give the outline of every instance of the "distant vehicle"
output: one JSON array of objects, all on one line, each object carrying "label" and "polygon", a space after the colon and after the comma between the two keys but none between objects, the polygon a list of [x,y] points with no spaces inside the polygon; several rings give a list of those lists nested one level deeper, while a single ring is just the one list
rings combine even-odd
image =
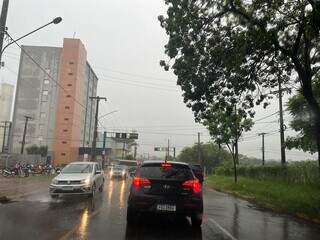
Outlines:
[{"label": "distant vehicle", "polygon": [[204,180],[204,178],[203,170],[200,164],[189,164],[194,174],[199,180],[202,184]]},{"label": "distant vehicle", "polygon": [[116,159],[118,160],[115,160],[116,165],[118,165],[125,166],[129,168],[130,167],[137,167],[138,165],[138,161],[134,160],[122,160]]},{"label": "distant vehicle", "polygon": [[104,174],[99,164],[95,162],[73,162],[68,165],[62,169],[60,174],[53,179],[49,187],[50,196],[54,198],[60,195],[79,194],[85,194],[94,197],[98,189],[102,193],[105,179]]},{"label": "distant vehicle", "polygon": [[117,177],[117,178],[126,179],[128,174],[128,171],[126,167],[124,166],[117,165],[112,167],[109,173],[111,179],[112,178]]},{"label": "distant vehicle", "polygon": [[198,227],[202,224],[203,204],[202,189],[202,185],[198,179],[196,178],[188,164],[179,162],[171,162],[149,161],[143,163],[138,167],[131,186],[128,200],[127,217],[128,224],[134,223],[138,217],[144,214],[161,215],[187,216],[191,218],[193,226]]}]

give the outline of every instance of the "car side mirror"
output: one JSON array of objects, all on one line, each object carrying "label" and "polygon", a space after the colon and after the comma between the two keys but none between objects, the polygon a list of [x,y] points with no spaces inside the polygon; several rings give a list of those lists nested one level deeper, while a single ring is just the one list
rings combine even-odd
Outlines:
[{"label": "car side mirror", "polygon": [[101,171],[100,170],[96,170],[95,173],[95,175],[101,174]]},{"label": "car side mirror", "polygon": [[135,174],[135,172],[130,172],[130,176],[133,177]]}]

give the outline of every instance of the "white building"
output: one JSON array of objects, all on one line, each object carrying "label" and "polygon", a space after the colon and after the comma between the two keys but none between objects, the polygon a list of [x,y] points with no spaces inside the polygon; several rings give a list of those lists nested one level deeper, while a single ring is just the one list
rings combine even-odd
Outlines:
[{"label": "white building", "polygon": [[[2,126],[5,124],[2,122],[6,121],[10,121],[12,105],[13,100],[14,86],[10,84],[6,83],[1,83],[0,86],[0,126]],[[4,127],[0,127],[0,151],[1,153],[3,143],[4,129]],[[6,137],[7,135],[8,137],[8,131],[9,127],[7,129]]]}]

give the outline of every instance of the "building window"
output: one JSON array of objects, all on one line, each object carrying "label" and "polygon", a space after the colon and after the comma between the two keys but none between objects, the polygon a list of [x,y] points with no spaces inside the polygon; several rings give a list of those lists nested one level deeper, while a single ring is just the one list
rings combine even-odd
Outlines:
[{"label": "building window", "polygon": [[69,87],[73,85],[71,84],[66,85],[69,86]]},{"label": "building window", "polygon": [[43,141],[43,136],[39,135],[41,136],[38,137],[39,141]]},{"label": "building window", "polygon": [[72,73],[68,73],[69,76],[72,76],[74,74]]},{"label": "building window", "polygon": [[61,153],[61,156],[66,156],[66,153]]},{"label": "building window", "polygon": [[68,130],[66,129],[63,130],[64,132],[68,132]]},{"label": "building window", "polygon": [[46,113],[42,112],[40,114],[40,118],[42,119],[46,118]]},{"label": "building window", "polygon": [[48,101],[48,91],[46,90],[45,89],[42,93],[41,101],[44,102]]},{"label": "building window", "polygon": [[72,96],[70,95],[65,96],[68,98],[69,98]]},{"label": "building window", "polygon": [[44,128],[44,125],[42,124],[39,125],[39,129],[41,132]]},{"label": "building window", "polygon": [[65,106],[65,109],[70,109],[70,107],[69,106]]},{"label": "building window", "polygon": [[66,141],[62,141],[62,144],[67,144],[67,142]]},{"label": "building window", "polygon": [[65,121],[68,121],[70,119],[68,118],[64,118]]},{"label": "building window", "polygon": [[48,85],[49,84],[49,80],[45,79],[44,82],[45,85]]},{"label": "building window", "polygon": [[72,61],[70,61],[69,64],[72,65],[75,63]]}]

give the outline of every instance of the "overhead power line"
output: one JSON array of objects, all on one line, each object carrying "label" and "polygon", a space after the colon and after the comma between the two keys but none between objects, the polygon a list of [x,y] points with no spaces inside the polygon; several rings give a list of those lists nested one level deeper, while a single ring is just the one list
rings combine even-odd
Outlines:
[{"label": "overhead power line", "polygon": [[105,70],[106,71],[120,74],[124,75],[137,77],[142,78],[149,79],[153,79],[162,81],[171,82],[171,83],[174,82],[173,80],[165,78],[161,78],[152,76],[142,75],[143,74],[130,73],[122,71],[114,70],[107,68],[96,66],[97,69]]}]

